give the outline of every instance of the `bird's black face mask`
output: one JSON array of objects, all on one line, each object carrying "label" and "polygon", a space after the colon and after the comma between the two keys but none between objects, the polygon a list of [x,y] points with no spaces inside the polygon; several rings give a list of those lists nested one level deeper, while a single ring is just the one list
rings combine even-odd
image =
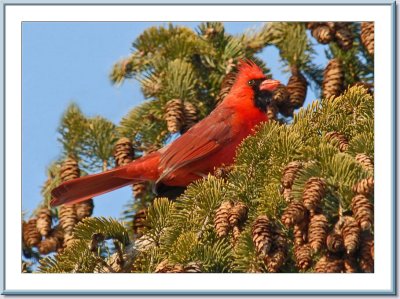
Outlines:
[{"label": "bird's black face mask", "polygon": [[273,92],[279,84],[279,81],[262,78],[263,79],[257,79],[251,80],[247,83],[251,86],[254,92],[254,100],[255,106],[263,112],[266,113],[268,105],[270,104],[272,100]]}]

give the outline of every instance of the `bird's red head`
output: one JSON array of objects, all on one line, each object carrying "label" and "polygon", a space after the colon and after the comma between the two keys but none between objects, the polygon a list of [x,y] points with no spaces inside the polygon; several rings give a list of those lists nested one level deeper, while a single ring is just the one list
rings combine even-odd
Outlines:
[{"label": "bird's red head", "polygon": [[264,112],[266,112],[267,107],[270,103],[272,98],[273,93],[276,89],[281,83],[277,80],[267,79],[260,67],[253,62],[249,60],[241,60],[238,65],[238,72],[236,76],[235,82],[232,87],[232,93],[236,94],[240,98],[248,98],[250,97],[253,101],[255,106]]}]

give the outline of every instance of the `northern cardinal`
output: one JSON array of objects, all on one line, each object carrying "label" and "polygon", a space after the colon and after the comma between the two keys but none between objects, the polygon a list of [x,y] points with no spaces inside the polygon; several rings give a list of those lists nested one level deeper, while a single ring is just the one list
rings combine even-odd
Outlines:
[{"label": "northern cardinal", "polygon": [[97,174],[86,176],[65,182],[52,190],[51,206],[76,203],[130,184],[137,181],[151,181],[168,186],[178,186],[183,187],[198,179],[202,178],[223,164],[228,165],[232,164],[234,160],[236,149],[243,139],[252,134],[256,125],[268,120],[266,113],[267,108],[271,100],[273,92],[280,84],[278,80],[267,79],[260,68],[252,61],[242,61],[239,66],[235,81],[231,89],[222,102],[210,115],[202,120],[173,142],[155,152],[135,160],[127,165]]}]

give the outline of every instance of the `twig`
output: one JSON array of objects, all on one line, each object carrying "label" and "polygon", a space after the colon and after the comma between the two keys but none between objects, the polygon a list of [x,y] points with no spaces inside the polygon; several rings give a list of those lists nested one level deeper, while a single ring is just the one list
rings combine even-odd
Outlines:
[{"label": "twig", "polygon": [[200,231],[197,234],[197,239],[199,240],[201,237],[206,227],[207,222],[208,224],[209,214],[205,219],[202,226]]}]

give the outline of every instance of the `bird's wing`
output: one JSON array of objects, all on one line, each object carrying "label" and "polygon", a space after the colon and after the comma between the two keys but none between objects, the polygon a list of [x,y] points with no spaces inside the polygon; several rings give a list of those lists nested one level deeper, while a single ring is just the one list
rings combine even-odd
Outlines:
[{"label": "bird's wing", "polygon": [[164,171],[160,180],[172,172],[191,163],[203,158],[218,150],[231,140],[234,134],[232,131],[232,119],[234,114],[231,108],[223,108],[220,106],[207,117],[193,127],[167,147],[161,155],[160,166]]}]

